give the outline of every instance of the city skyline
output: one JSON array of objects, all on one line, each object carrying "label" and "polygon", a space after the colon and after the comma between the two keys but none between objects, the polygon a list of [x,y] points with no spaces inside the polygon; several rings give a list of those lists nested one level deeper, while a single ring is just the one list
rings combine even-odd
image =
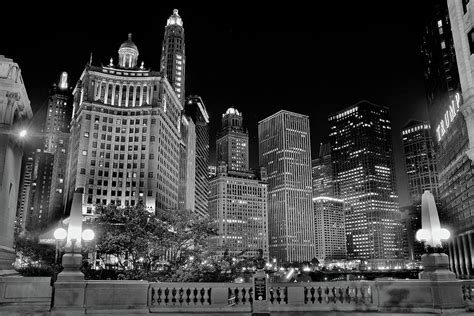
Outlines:
[{"label": "city skyline", "polygon": [[[221,111],[233,106],[245,114],[244,126],[249,130],[251,168],[258,169],[257,122],[283,108],[310,116],[312,143],[312,159],[317,157],[319,143],[328,141],[327,115],[364,99],[389,107],[393,116],[394,142],[400,205],[409,204],[408,192],[404,192],[407,183],[401,143],[398,131],[410,119],[427,119],[422,70],[419,55],[419,22],[417,18],[421,6],[405,10],[404,4],[398,4],[389,12],[374,8],[367,10],[370,4],[351,4],[341,9],[327,3],[316,13],[331,10],[340,15],[342,24],[338,25],[330,18],[317,14],[317,20],[303,8],[295,8],[292,12],[281,9],[245,8],[199,8],[171,7],[155,9],[151,19],[142,19],[139,15],[130,17],[130,23],[115,23],[112,14],[103,16],[104,24],[114,25],[113,30],[88,26],[57,27],[56,23],[43,18],[34,30],[15,30],[5,35],[4,55],[20,62],[35,114],[40,109],[44,109],[50,84],[57,81],[60,71],[67,71],[74,83],[92,54],[93,65],[107,64],[111,56],[116,60],[114,47],[120,44],[128,33],[133,33],[133,39],[141,49],[140,60],[153,69],[158,69],[165,22],[174,8],[178,9],[186,30],[186,95],[196,94],[201,96],[210,114],[211,144],[215,144],[215,132],[219,129]],[[28,47],[37,47],[37,58],[29,59]],[[215,162],[215,148],[211,146],[210,155]]]}]

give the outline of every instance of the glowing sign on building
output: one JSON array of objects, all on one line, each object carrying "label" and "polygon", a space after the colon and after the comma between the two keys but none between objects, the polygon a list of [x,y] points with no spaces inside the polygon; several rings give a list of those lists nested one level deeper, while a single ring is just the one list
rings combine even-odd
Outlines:
[{"label": "glowing sign on building", "polygon": [[461,97],[459,93],[456,93],[454,100],[452,100],[447,111],[445,112],[444,117],[437,126],[436,131],[438,141],[441,141],[442,137],[443,137],[456,116],[459,111],[460,107]]}]

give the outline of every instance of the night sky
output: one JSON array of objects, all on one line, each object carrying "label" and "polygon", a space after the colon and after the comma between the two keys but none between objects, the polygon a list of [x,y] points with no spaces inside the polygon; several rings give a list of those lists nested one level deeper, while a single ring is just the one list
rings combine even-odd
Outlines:
[{"label": "night sky", "polygon": [[[234,107],[243,112],[245,126],[249,129],[251,167],[258,167],[258,121],[282,109],[305,114],[310,117],[313,159],[317,156],[320,142],[328,141],[327,115],[364,99],[389,107],[392,119],[396,172],[401,207],[408,204],[407,182],[401,144],[400,128],[411,119],[427,119],[427,115],[419,41],[424,13],[420,1],[335,1],[331,4],[324,0],[324,4],[313,2],[313,6],[258,7],[243,4],[193,8],[176,6],[184,22],[186,47],[186,95],[197,94],[202,97],[211,118],[211,161],[214,161],[215,133],[219,129],[221,114],[229,107]],[[143,60],[146,67],[158,70],[165,24],[175,7],[154,7],[149,4],[136,4],[126,11],[118,2],[112,6],[100,8],[96,5],[71,2],[69,6],[29,8],[30,13],[2,14],[2,27],[0,31],[0,54],[13,59],[21,68],[34,113],[44,110],[50,85],[58,80],[61,71],[68,71],[71,84],[75,84],[92,52],[94,65],[107,64],[112,56],[117,63],[118,49],[130,31],[139,50],[139,64]],[[43,118],[38,114],[34,119],[35,125]]]}]

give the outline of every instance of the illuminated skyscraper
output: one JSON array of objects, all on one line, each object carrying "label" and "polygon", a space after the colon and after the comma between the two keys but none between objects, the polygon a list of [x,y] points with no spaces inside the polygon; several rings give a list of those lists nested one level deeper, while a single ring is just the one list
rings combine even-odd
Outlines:
[{"label": "illuminated skyscraper", "polygon": [[313,160],[312,161],[312,175],[313,193],[313,197],[334,197],[333,175],[332,172],[332,163],[330,151],[330,145],[321,143],[320,148],[319,157]]},{"label": "illuminated skyscraper", "polygon": [[400,240],[401,234],[400,213],[398,207],[398,198],[395,191],[391,131],[391,124],[386,107],[376,105],[366,101],[362,101],[329,116],[331,152],[333,167],[335,194],[337,198],[342,199],[348,206],[346,213],[347,250],[350,257],[357,259],[389,259],[401,257],[401,247]]},{"label": "illuminated skyscraper", "polygon": [[209,164],[209,116],[202,100],[199,96],[190,96],[186,98],[185,107],[185,112],[193,121],[195,125],[196,140],[195,181],[195,211],[202,215],[208,214],[209,184],[209,174],[208,170]]},{"label": "illuminated skyscraper", "polygon": [[257,257],[260,249],[262,249],[264,258],[268,261],[268,239],[267,184],[265,180],[258,177],[251,171],[228,171],[226,164],[221,164],[218,168],[216,176],[210,179],[209,215],[217,222],[218,236],[215,238],[216,244],[219,248],[218,254],[222,255],[226,251],[230,256]]},{"label": "illuminated skyscraper", "polygon": [[240,171],[245,171],[249,170],[249,147],[248,132],[243,127],[243,122],[242,113],[233,108],[229,108],[222,116],[222,127],[220,135],[218,137],[216,144],[216,155],[217,163],[223,162],[227,164],[229,170]]},{"label": "illuminated skyscraper", "polygon": [[412,120],[406,124],[402,130],[402,139],[405,156],[410,195],[413,204],[421,204],[421,197],[425,190],[429,190],[434,196],[436,200],[438,197],[438,190],[437,169],[436,165],[437,161],[433,140],[431,136],[431,129],[429,123]]},{"label": "illuminated skyscraper", "polygon": [[112,58],[108,65],[100,67],[91,65],[86,66],[74,90],[74,103],[67,181],[68,194],[67,199],[70,204],[75,188],[84,188],[84,215],[93,215],[94,204],[136,205],[138,200],[142,199],[148,208],[171,209],[178,209],[178,195],[181,135],[180,130],[182,106],[175,92],[167,80],[159,73],[145,68],[143,62],[138,66],[138,49],[130,37],[119,47],[119,64],[114,64]]},{"label": "illuminated skyscraper", "polygon": [[347,255],[346,246],[345,215],[344,217],[344,200],[321,196],[313,198],[316,244],[316,257],[321,260],[330,259],[345,259]]},{"label": "illuminated skyscraper", "polygon": [[315,257],[315,237],[314,218],[312,202],[311,155],[310,128],[308,116],[282,110],[260,121],[258,126],[259,140],[259,165],[266,168],[268,176],[268,212],[270,257],[275,258],[281,263],[285,262],[310,260]]},{"label": "illuminated skyscraper", "polygon": [[180,149],[179,181],[179,187],[178,200],[179,208],[183,210],[195,211],[195,188],[196,182],[195,178],[196,148],[196,140],[195,125],[191,118],[183,113],[181,116],[180,127],[181,138]]},{"label": "illuminated skyscraper", "polygon": [[176,9],[174,9],[173,13],[167,21],[162,47],[161,58],[161,65],[160,69],[164,74],[175,91],[178,98],[183,106],[184,105],[185,93],[185,40],[183,22]]}]

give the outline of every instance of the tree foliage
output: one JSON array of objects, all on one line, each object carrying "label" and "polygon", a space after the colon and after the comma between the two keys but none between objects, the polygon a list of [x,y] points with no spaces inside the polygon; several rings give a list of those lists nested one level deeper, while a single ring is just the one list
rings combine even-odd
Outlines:
[{"label": "tree foliage", "polygon": [[106,261],[107,254],[117,257],[119,269],[124,271],[123,277],[129,279],[152,279],[155,275],[165,280],[172,279],[179,269],[185,265],[190,258],[199,258],[206,255],[206,250],[210,241],[210,237],[215,235],[216,231],[211,220],[185,210],[159,210],[154,213],[148,211],[141,202],[136,206],[131,206],[123,208],[111,205],[97,207],[98,216],[93,224],[97,233],[97,253]]}]

